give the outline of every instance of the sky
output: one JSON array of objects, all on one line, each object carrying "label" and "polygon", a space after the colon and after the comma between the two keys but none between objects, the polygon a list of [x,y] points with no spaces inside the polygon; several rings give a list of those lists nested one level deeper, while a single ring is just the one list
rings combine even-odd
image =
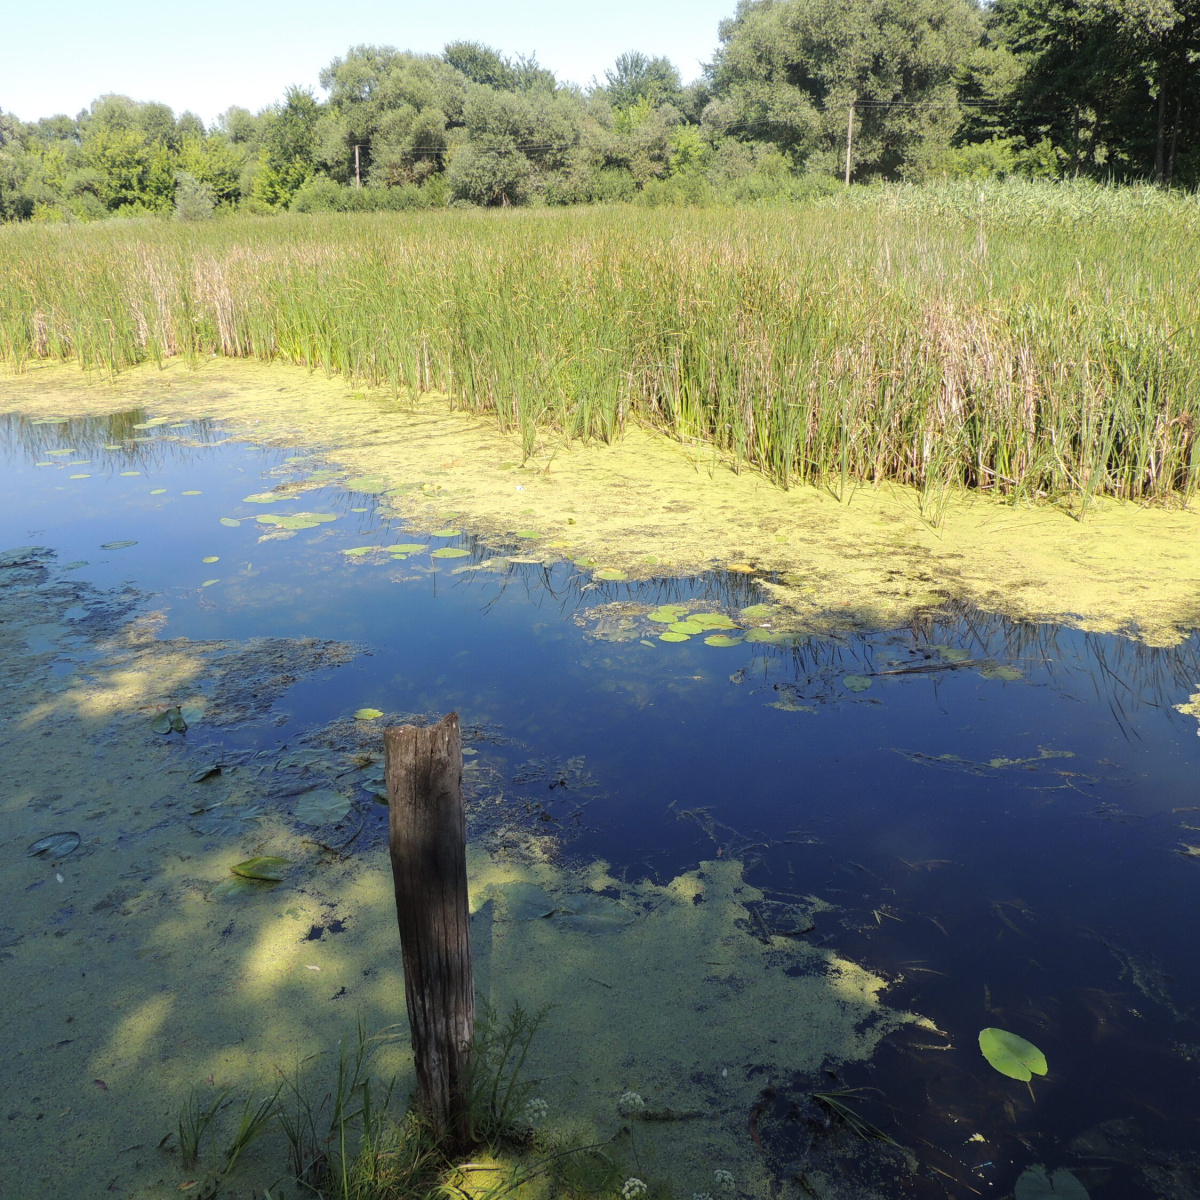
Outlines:
[{"label": "sky", "polygon": [[718,21],[733,14],[737,0],[558,0],[557,4],[530,0],[425,0],[207,0],[191,4],[157,0],[60,0],[56,4],[6,3],[0,44],[0,109],[27,121],[62,112],[74,115],[101,94],[116,92],[198,113],[208,123],[233,103],[255,110],[281,98],[289,84],[318,86],[319,70],[352,45],[370,43],[435,54],[449,41],[465,39],[485,42],[509,55],[532,53],[562,80],[586,84],[602,75],[620,53],[632,49],[672,59],[686,81],[696,78],[716,47]]}]

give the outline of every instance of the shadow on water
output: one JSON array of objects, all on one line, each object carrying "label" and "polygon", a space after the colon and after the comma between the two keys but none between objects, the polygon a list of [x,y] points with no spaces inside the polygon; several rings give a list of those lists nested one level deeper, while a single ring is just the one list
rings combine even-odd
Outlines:
[{"label": "shadow on water", "polygon": [[[598,581],[586,565],[544,559],[526,540],[407,530],[369,491],[348,492],[320,459],[227,442],[218,425],[151,426],[140,410],[99,421],[35,425],[8,417],[0,428],[9,462],[2,544],[22,544],[24,513],[37,511],[40,537],[100,587],[131,578],[164,612],[163,638],[309,637],[357,642],[370,654],[295,683],[266,718],[199,739],[192,753],[236,763],[273,760],[302,746],[352,756],[375,734],[349,715],[365,706],[421,719],[457,707],[472,730],[472,803],[503,812],[508,836],[534,832],[572,862],[603,857],[619,879],[665,882],[705,860],[737,858],[772,902],[819,898],[812,929],[792,932],[891,979],[890,1002],[927,1015],[942,1033],[915,1026],[889,1036],[870,1063],[803,1072],[768,1063],[744,1135],[801,1194],[811,1171],[842,1173],[866,1188],[901,1170],[901,1196],[1005,1195],[1032,1164],[1070,1169],[1096,1198],[1200,1195],[1194,1089],[1200,1064],[1197,888],[1196,724],[1174,708],[1200,687],[1200,639],[1165,648],[1050,624],[1021,623],[952,602],[901,629],[856,630],[850,613],[838,635],[811,636],[772,603],[772,580],[730,571],[626,583]],[[988,1025],[1013,1030],[1045,1049],[1051,1072],[1027,1086],[997,1075],[978,1052],[977,1032]],[[650,613],[664,604],[728,615],[737,627],[727,644],[664,643]],[[68,447],[144,473],[135,483],[113,471],[100,502],[62,489],[63,470],[33,467]],[[360,789],[352,813],[327,836],[344,853],[362,853],[382,837],[384,810]],[[336,516],[318,528],[281,532],[258,518],[313,510]],[[396,543],[463,550],[453,559],[387,552]],[[97,547],[137,534],[119,563],[97,557]],[[151,481],[168,489],[163,500],[147,501]],[[245,499],[278,488],[271,506]]]}]

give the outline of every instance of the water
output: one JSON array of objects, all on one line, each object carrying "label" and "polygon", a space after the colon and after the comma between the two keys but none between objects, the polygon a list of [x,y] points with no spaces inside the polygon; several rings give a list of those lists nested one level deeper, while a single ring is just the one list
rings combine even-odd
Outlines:
[{"label": "water", "polygon": [[[270,506],[242,499],[327,466],[317,454],[244,445],[205,423],[135,431],[141,412],[63,425],[7,422],[0,490],[0,546],[46,544],[98,587],[135,583],[166,613],[161,637],[309,636],[358,642],[371,653],[295,684],[283,701],[287,722],[235,730],[228,744],[269,747],[366,706],[390,712],[460,712],[465,721],[496,726],[508,741],[487,754],[489,770],[573,856],[607,858],[616,874],[665,880],[715,855],[743,857],[750,881],[781,897],[816,894],[836,906],[808,936],[896,981],[888,1001],[929,1016],[951,1041],[919,1029],[890,1037],[874,1063],[821,1082],[828,1090],[864,1088],[851,1103],[923,1162],[915,1195],[1004,1194],[1029,1164],[1070,1165],[1097,1198],[1200,1194],[1188,1153],[1196,1144],[1198,872],[1180,847],[1200,843],[1196,720],[1174,711],[1200,683],[1200,641],[1165,650],[1049,625],[1021,625],[967,609],[908,628],[782,645],[665,644],[613,604],[696,600],[728,612],[765,599],[759,584],[741,575],[597,586],[573,564],[515,563],[495,571],[455,571],[504,554],[522,557],[521,541],[483,546],[462,535],[425,539],[378,512],[376,497],[331,484]],[[811,1078],[763,1096],[747,1122],[782,1176],[803,1158],[814,1134]],[[1047,1052],[1052,1073],[1026,1091],[992,1071],[977,1051],[977,1031],[992,1025],[1023,1032]],[[263,511],[335,513],[337,520],[283,539],[260,542]],[[460,559],[347,557],[344,549],[411,542],[468,549]]]}]

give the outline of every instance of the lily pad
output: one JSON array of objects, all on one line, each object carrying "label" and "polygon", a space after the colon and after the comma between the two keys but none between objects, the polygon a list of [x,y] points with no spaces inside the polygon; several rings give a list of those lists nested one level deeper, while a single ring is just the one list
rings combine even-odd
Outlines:
[{"label": "lily pad", "polygon": [[81,843],[81,837],[77,832],[65,831],[48,835],[32,843],[27,849],[27,856],[44,856],[48,859],[55,860],[64,858],[78,848]]},{"label": "lily pad", "polygon": [[47,456],[60,456],[73,455],[79,452],[76,448],[61,448],[47,451]]},{"label": "lily pad", "polygon": [[180,714],[187,727],[197,723],[202,719],[204,712],[203,704],[191,703],[180,705]]},{"label": "lily pad", "polygon": [[131,470],[119,472],[121,477],[135,477],[141,475],[141,471]]},{"label": "lily pad", "polygon": [[745,642],[777,645],[789,643],[792,639],[792,635],[786,633],[778,632],[759,627],[755,627],[747,631],[744,638]]},{"label": "lily pad", "polygon": [[733,647],[741,644],[743,639],[739,638],[732,638],[727,635],[721,634],[715,634],[705,638],[705,643],[712,646],[724,648]]},{"label": "lily pad", "polygon": [[594,578],[603,581],[625,581],[628,577],[626,573],[617,569],[604,569],[595,572]]},{"label": "lily pad", "polygon": [[138,544],[137,540],[120,540],[101,544],[100,549],[109,550],[129,547]]},{"label": "lily pad", "polygon": [[281,499],[280,495],[274,492],[252,494],[243,498],[243,503],[254,503],[258,504],[267,503],[275,503]]},{"label": "lily pad", "polygon": [[369,546],[363,546],[342,550],[343,555],[350,557],[362,557],[380,548]]},{"label": "lily pad", "polygon": [[703,633],[705,626],[688,620],[681,620],[670,625],[670,632],[681,634],[692,635]]},{"label": "lily pad", "polygon": [[76,473],[69,476],[70,479],[81,479],[92,478],[91,474],[87,473]]},{"label": "lily pad", "polygon": [[219,561],[219,556],[207,556],[201,559],[203,564],[210,564],[215,563]]},{"label": "lily pad", "polygon": [[222,768],[220,764],[210,764],[198,769],[189,776],[188,783],[199,783],[221,774]]},{"label": "lily pad", "polygon": [[690,639],[690,635],[668,630],[659,635],[659,640],[666,642],[684,642]]},{"label": "lily pad", "polygon": [[364,475],[345,480],[343,486],[348,490],[365,494],[380,494],[388,488],[388,482],[383,476],[368,476]]},{"label": "lily pad", "polygon": [[200,586],[203,587],[209,587],[220,583],[222,581],[218,578],[215,578],[204,581]]},{"label": "lily pad", "polygon": [[431,536],[445,538],[456,537],[461,535],[462,531],[456,528],[443,528],[443,529],[432,531]]},{"label": "lily pad", "polygon": [[554,923],[561,928],[594,936],[619,933],[632,923],[635,915],[617,900],[592,893],[585,893],[564,897],[559,904]]},{"label": "lily pad", "polygon": [[756,621],[770,618],[776,611],[774,606],[766,604],[756,604],[744,608],[740,610],[740,614],[746,621]]},{"label": "lily pad", "polygon": [[649,614],[647,619],[653,622],[670,625],[683,619],[688,610],[687,606],[681,605],[664,605]]},{"label": "lily pad", "polygon": [[396,544],[384,547],[383,549],[392,554],[403,554],[405,555],[419,553],[424,551],[428,548],[428,544],[406,543],[401,544]]},{"label": "lily pad", "polygon": [[870,688],[873,682],[871,678],[860,674],[849,674],[844,677],[842,682],[847,689],[855,693],[862,692]]},{"label": "lily pad", "polygon": [[691,615],[688,620],[708,629],[737,629],[737,624],[725,614],[717,613],[702,613]]},{"label": "lily pad", "polygon": [[157,714],[151,721],[151,728],[153,732],[165,735],[175,732],[185,733],[188,725],[179,706],[172,706]]},{"label": "lily pad", "polygon": [[233,528],[240,527],[241,521],[237,519],[225,517],[220,519],[220,524],[224,526]]},{"label": "lily pad", "polygon": [[469,550],[458,548],[445,547],[434,551],[430,555],[431,558],[454,558],[468,556]]},{"label": "lily pad", "polygon": [[191,489],[181,491],[181,495],[186,496],[197,496],[202,494],[202,490],[192,489]]},{"label": "lily pad", "polygon": [[538,531],[530,530],[520,530],[514,532],[513,536],[518,538],[532,540],[541,537],[541,535]]},{"label": "lily pad", "polygon": [[1026,1170],[1018,1179],[1015,1186],[1015,1200],[1090,1200],[1088,1191],[1073,1173],[1065,1168],[1054,1171],[1052,1175],[1048,1174],[1045,1168],[1039,1165]]},{"label": "lily pad", "polygon": [[214,886],[211,891],[212,896],[221,897],[263,890],[268,890],[274,886],[272,882],[249,879],[235,874],[231,875]]},{"label": "lily pad", "polygon": [[1023,678],[1023,672],[1018,669],[1005,665],[995,665],[985,668],[979,672],[982,678],[990,680],[1014,681]]},{"label": "lily pad", "polygon": [[361,708],[353,714],[354,719],[359,720],[374,720],[384,715],[382,711],[374,708]]},{"label": "lily pad", "polygon": [[508,920],[516,921],[542,919],[554,913],[557,907],[555,902],[542,888],[532,883],[519,881],[507,884],[497,890],[503,899],[504,915]]},{"label": "lily pad", "polygon": [[284,877],[283,868],[291,864],[289,859],[273,856],[257,856],[231,866],[232,873],[246,879],[278,882]]},{"label": "lily pad", "polygon": [[970,651],[960,647],[938,645],[933,647],[937,652],[944,662],[960,662],[969,660],[972,656]]},{"label": "lily pad", "polygon": [[[167,489],[163,488],[152,489],[149,493],[151,495],[160,495],[166,493]],[[240,522],[235,522],[236,525]]]},{"label": "lily pad", "polygon": [[1033,1074],[1046,1075],[1048,1068],[1044,1054],[1036,1046],[1017,1035],[997,1028],[990,1027],[982,1030],[979,1035],[980,1050],[991,1065],[1002,1074],[1021,1081],[1029,1081]]},{"label": "lily pad", "polygon": [[344,795],[331,789],[315,789],[301,795],[297,801],[294,811],[295,818],[303,823],[312,825],[335,824],[345,818],[351,808],[351,800]]}]

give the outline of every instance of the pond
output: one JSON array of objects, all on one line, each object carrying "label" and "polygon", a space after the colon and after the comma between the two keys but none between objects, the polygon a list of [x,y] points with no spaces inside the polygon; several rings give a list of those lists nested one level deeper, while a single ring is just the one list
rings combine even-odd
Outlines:
[{"label": "pond", "polygon": [[[780,630],[765,581],[744,571],[626,583],[532,551],[523,530],[486,542],[461,531],[470,514],[446,510],[437,529],[413,529],[388,514],[381,480],[350,477],[316,447],[262,447],[215,421],[155,422],[153,410],[62,422],[5,419],[0,483],[0,548],[41,546],[97,595],[137,595],[130,612],[160,612],[155,637],[198,642],[288,638],[355,645],[349,660],[304,671],[252,719],[168,736],[187,764],[271,761],[317,730],[357,730],[364,747],[387,720],[458,710],[467,729],[472,838],[510,853],[533,844],[543,859],[579,864],[604,860],[613,879],[663,886],[706,863],[735,862],[763,900],[749,910],[765,945],[782,934],[831,951],[888,982],[887,1004],[927,1019],[883,1035],[872,1057],[813,1071],[738,1062],[748,1081],[763,1073],[752,1104],[723,1122],[795,1194],[811,1161],[881,1195],[1008,1195],[1022,1176],[1024,1194],[1123,1197],[1200,1195],[1194,1096],[1200,1062],[1198,928],[1200,924],[1200,745],[1195,718],[1177,710],[1200,686],[1200,639],[1165,648],[948,605],[907,627],[815,637]],[[1050,1072],[1026,1085],[999,1074],[981,1056],[977,1036],[986,1026],[1013,1030],[1044,1051]],[[327,840],[379,864],[387,813],[366,788]],[[86,675],[91,648],[47,634],[54,680]],[[904,1171],[880,1171],[872,1158],[897,1154],[888,1140],[846,1137],[839,1104],[904,1150]],[[775,919],[795,900],[810,915],[785,931]],[[24,844],[8,839],[5,872],[25,867]],[[1073,1173],[1035,1192],[1037,1166]],[[17,955],[1,965],[8,975],[34,967]],[[803,1011],[781,1012],[780,1024],[805,1021]]]}]

